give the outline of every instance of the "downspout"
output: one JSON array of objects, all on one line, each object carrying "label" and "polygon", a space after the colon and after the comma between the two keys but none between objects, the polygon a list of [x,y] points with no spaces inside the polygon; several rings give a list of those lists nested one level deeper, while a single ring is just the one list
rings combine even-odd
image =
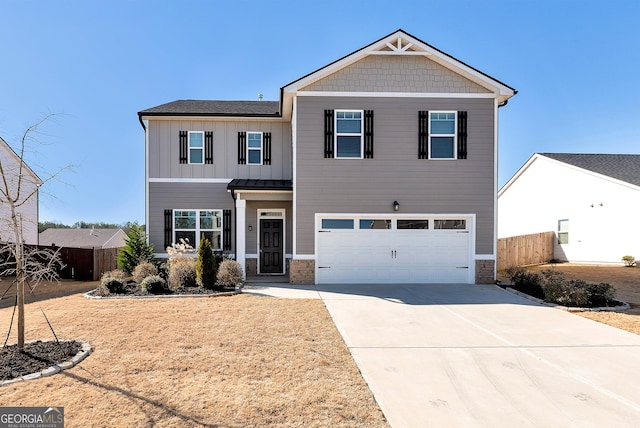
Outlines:
[{"label": "downspout", "polygon": [[233,201],[233,223],[234,229],[233,227],[234,249],[234,253],[236,256],[236,262],[237,260],[237,225],[236,204],[236,197],[235,190],[233,189],[228,189],[228,191],[230,191]]}]

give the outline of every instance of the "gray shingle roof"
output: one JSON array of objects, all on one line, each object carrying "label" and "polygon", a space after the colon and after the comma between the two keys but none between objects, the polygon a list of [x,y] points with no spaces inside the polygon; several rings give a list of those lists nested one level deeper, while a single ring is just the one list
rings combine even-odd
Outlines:
[{"label": "gray shingle roof", "polygon": [[640,155],[632,154],[580,154],[558,153],[540,153],[540,155],[587,170],[611,177],[616,179],[640,186]]},{"label": "gray shingle roof", "polygon": [[122,229],[62,229],[50,228],[39,233],[39,245],[48,246],[54,245],[58,247],[85,248],[105,248],[124,247],[126,235]]},{"label": "gray shingle roof", "polygon": [[188,115],[197,116],[279,116],[279,107],[280,105],[278,101],[231,101],[209,100],[178,100],[137,112],[139,116],[169,115],[184,116]]}]

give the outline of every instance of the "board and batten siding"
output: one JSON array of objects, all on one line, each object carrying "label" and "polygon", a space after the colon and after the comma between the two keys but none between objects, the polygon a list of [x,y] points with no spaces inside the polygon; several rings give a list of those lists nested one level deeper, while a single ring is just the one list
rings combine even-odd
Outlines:
[{"label": "board and batten siding", "polygon": [[[296,253],[300,255],[314,255],[314,213],[394,213],[392,203],[397,200],[400,205],[399,214],[434,214],[445,213],[476,214],[476,254],[494,254],[494,208],[495,194],[494,171],[494,99],[385,98],[299,97],[297,103],[297,153],[296,176],[297,220]],[[324,158],[324,109],[374,109],[374,158],[360,160]],[[468,160],[432,160],[418,159],[418,114],[420,110],[468,111]]]},{"label": "board and batten siding", "polygon": [[217,209],[221,210],[234,208],[234,201],[227,191],[227,183],[184,183],[150,182],[149,187],[149,240],[153,245],[156,253],[165,253],[164,240],[164,209]]},{"label": "board and batten siding", "polygon": [[[204,118],[195,120],[167,120],[155,119],[149,120],[148,129],[149,138],[148,157],[148,177],[153,178],[206,178],[275,179],[292,179],[291,125],[287,122],[275,120],[227,120]],[[213,131],[213,164],[180,164],[179,159],[179,131]],[[271,165],[238,165],[238,135],[239,131],[271,132]]]}]

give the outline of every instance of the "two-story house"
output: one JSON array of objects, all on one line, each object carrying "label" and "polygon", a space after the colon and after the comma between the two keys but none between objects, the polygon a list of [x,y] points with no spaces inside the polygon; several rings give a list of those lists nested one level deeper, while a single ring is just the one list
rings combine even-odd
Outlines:
[{"label": "two-story house", "polygon": [[185,237],[196,247],[201,236],[208,236],[214,247],[236,257],[249,275],[290,273],[291,283],[372,283],[493,282],[495,278],[498,111],[517,91],[405,32],[401,29],[282,87],[279,101],[227,101],[179,100],[138,112],[145,134],[146,160],[146,219],[150,242],[159,250]]}]

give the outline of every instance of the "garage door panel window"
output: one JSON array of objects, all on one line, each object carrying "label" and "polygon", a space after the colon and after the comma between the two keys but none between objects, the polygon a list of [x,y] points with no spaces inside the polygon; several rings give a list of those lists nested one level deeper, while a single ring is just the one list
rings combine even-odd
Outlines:
[{"label": "garage door panel window", "polygon": [[322,229],[354,229],[354,219],[322,219]]},{"label": "garage door panel window", "polygon": [[424,230],[425,229],[429,229],[429,220],[423,219],[398,219],[397,222],[397,229],[420,229]]},{"label": "garage door panel window", "polygon": [[434,221],[434,229],[444,229],[453,230],[451,229],[460,230],[466,230],[466,220],[458,219],[444,219],[442,220],[438,219]]},{"label": "garage door panel window", "polygon": [[390,219],[361,219],[359,222],[359,227],[361,230],[366,229],[371,229],[380,230],[391,229],[392,223]]}]

